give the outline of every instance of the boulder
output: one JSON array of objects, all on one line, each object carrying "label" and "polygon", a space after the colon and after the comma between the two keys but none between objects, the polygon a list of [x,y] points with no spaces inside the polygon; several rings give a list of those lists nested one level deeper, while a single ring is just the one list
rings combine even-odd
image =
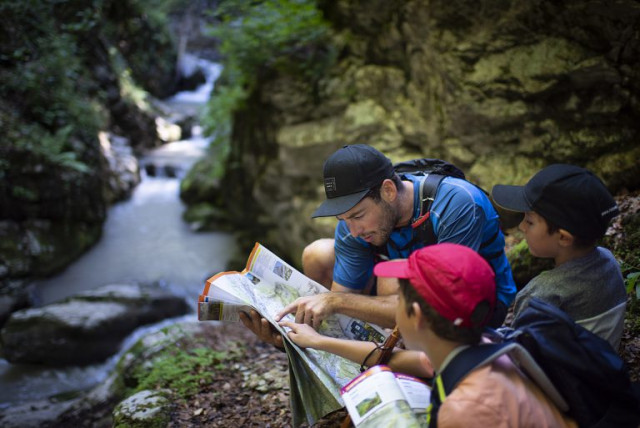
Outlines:
[{"label": "boulder", "polygon": [[173,404],[171,400],[171,391],[165,390],[151,391],[153,390],[143,390],[129,397],[117,405],[113,414],[113,427],[119,427],[124,428],[136,426],[142,426],[150,428],[159,428],[166,427],[169,422]]},{"label": "boulder", "polygon": [[56,366],[61,365],[80,365],[100,362],[117,352],[123,339],[139,326],[188,313],[190,309],[186,301],[157,286],[132,284],[111,284],[95,290],[74,296],[62,302],[52,304],[39,308],[32,308],[14,312],[0,332],[4,356],[10,363],[30,363]]}]

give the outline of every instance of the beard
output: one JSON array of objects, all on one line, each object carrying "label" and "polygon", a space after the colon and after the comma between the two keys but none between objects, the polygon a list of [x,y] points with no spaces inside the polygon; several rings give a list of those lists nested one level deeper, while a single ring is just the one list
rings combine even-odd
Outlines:
[{"label": "beard", "polygon": [[374,239],[371,240],[371,244],[378,246],[382,246],[386,244],[392,232],[399,220],[399,216],[390,204],[383,200],[382,199],[379,203],[382,209],[381,221],[378,230],[375,232]]}]

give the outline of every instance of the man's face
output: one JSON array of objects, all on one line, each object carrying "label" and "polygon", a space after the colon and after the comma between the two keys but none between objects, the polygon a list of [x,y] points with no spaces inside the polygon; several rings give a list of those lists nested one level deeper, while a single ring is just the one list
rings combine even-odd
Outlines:
[{"label": "man's face", "polygon": [[379,246],[386,244],[393,229],[398,221],[398,215],[392,206],[382,199],[377,201],[370,197],[366,197],[351,209],[343,214],[336,217],[340,220],[344,220],[352,236],[361,238],[372,245]]},{"label": "man's face", "polygon": [[551,234],[548,233],[548,227],[546,221],[539,215],[533,211],[525,212],[524,217],[518,228],[524,233],[530,252],[533,256],[543,258],[552,258],[557,255],[558,245],[557,246],[559,232],[557,231]]}]

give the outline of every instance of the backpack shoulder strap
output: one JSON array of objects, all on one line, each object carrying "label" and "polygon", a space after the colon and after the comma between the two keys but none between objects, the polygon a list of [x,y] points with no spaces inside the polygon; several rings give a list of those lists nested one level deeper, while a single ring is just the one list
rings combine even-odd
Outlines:
[{"label": "backpack shoulder strap", "polygon": [[437,190],[445,175],[429,173],[425,178],[420,181],[419,196],[420,194],[420,211],[418,217],[411,225],[414,230],[414,235],[417,240],[423,242],[427,245],[435,244],[437,241],[431,222],[429,222],[431,205],[433,204]]}]

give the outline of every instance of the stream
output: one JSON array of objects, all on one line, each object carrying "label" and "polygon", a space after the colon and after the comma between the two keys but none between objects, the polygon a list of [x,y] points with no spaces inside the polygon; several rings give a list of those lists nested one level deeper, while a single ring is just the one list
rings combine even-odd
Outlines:
[{"label": "stream", "polygon": [[[200,127],[196,124],[191,138],[166,144],[149,152],[139,160],[142,180],[128,200],[115,204],[109,210],[100,241],[80,258],[58,275],[35,283],[35,296],[39,306],[55,302],[82,291],[89,290],[108,284],[127,282],[149,282],[158,281],[193,304],[193,308],[207,278],[225,269],[228,261],[235,248],[235,243],[230,234],[214,232],[193,232],[181,217],[184,207],[179,198],[180,179],[197,160],[205,154],[209,140],[201,135]],[[140,328],[123,342],[120,352],[101,364],[79,367],[51,368],[28,365],[13,365],[0,358],[0,409],[16,403],[41,399],[62,393],[90,388],[106,378],[122,353],[143,335],[181,320],[197,320],[193,314]],[[195,112],[208,100],[215,81],[221,70],[220,65],[202,60],[198,60],[207,75],[207,82],[195,90],[179,93],[164,102],[171,108]],[[172,171],[171,176],[147,176],[144,167],[151,164],[160,172],[169,164]]]}]

